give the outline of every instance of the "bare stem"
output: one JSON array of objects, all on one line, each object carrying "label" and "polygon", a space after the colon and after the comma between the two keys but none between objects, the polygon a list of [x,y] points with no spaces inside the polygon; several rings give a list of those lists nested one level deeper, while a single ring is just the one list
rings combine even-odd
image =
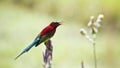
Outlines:
[{"label": "bare stem", "polygon": [[81,68],[84,68],[84,62],[82,60],[81,64]]},{"label": "bare stem", "polygon": [[93,50],[94,58],[94,62],[95,68],[97,68],[97,63],[96,52],[96,46],[94,42],[93,44]]}]

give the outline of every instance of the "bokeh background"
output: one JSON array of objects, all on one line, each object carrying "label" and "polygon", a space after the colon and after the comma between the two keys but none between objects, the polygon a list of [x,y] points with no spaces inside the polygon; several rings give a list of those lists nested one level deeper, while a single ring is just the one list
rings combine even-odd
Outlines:
[{"label": "bokeh background", "polygon": [[33,48],[27,53],[22,56],[17,60],[15,61],[14,59],[25,47],[31,43],[39,32],[47,25],[52,21],[62,21],[62,25],[58,28],[56,33],[54,37],[52,39],[52,43],[54,47],[53,58],[53,68],[81,68],[81,61],[84,61],[84,64],[85,68],[94,68],[93,55],[93,47],[91,43],[82,36],[80,34],[80,28],[85,27],[86,27],[89,20],[90,16],[94,15],[96,18],[99,14],[103,13],[105,17],[102,23],[102,27],[100,29],[98,34],[97,35],[96,43],[97,59],[97,64],[98,68],[120,68],[120,37],[119,33],[120,29],[120,0],[0,0],[0,68],[42,68],[43,61],[42,54],[42,48],[44,48],[44,44],[42,44],[38,47],[37,48]]}]

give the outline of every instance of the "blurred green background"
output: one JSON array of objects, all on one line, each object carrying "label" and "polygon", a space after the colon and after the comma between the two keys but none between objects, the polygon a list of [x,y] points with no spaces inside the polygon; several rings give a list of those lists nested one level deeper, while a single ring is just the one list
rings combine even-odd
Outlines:
[{"label": "blurred green background", "polygon": [[86,27],[87,24],[89,20],[90,16],[94,15],[96,18],[101,12],[105,17],[103,23],[102,21],[102,26],[100,29],[100,31],[97,36],[96,43],[97,58],[98,68],[120,68],[120,37],[119,33],[120,29],[120,0],[0,0],[0,68],[42,68],[43,61],[42,56],[42,48],[44,48],[44,44],[42,44],[38,47],[37,48],[33,48],[27,53],[22,56],[17,60],[15,61],[14,59],[25,47],[31,43],[39,32],[47,25],[52,21],[62,21],[62,25],[58,28],[56,33],[54,37],[52,39],[52,43],[54,47],[53,56],[53,68],[81,68],[81,61],[84,61],[85,68],[94,68],[93,55],[92,48],[93,48],[91,43],[82,36],[81,36],[79,31],[81,27]]}]

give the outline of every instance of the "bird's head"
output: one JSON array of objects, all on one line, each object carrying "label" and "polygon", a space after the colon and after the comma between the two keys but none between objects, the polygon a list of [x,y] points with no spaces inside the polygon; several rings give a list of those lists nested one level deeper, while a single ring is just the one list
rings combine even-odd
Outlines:
[{"label": "bird's head", "polygon": [[52,22],[51,21],[50,26],[57,27],[62,24],[59,24],[62,22]]}]

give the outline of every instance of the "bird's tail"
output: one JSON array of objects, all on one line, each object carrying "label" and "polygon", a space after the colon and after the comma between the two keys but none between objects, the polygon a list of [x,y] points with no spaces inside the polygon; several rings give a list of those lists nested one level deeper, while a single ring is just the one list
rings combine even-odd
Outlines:
[{"label": "bird's tail", "polygon": [[24,49],[15,59],[15,60],[19,58],[20,56],[26,52],[28,52],[34,45],[38,43],[39,40],[34,40],[34,42]]}]

